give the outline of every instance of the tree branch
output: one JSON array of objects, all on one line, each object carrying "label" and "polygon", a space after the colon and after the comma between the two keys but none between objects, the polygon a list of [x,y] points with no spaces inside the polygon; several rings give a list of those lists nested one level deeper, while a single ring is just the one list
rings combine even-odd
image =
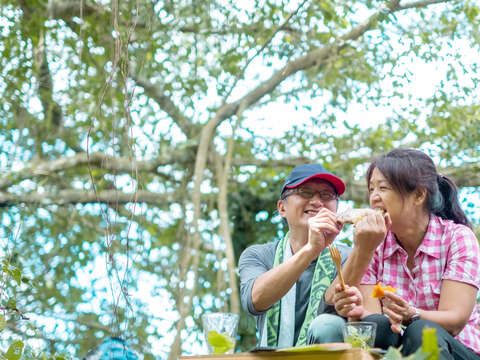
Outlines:
[{"label": "tree branch", "polygon": [[248,158],[237,158],[232,159],[232,164],[235,166],[250,166],[269,167],[276,168],[293,167],[302,164],[311,163],[312,159],[305,157],[296,157],[281,159],[273,159],[263,160],[256,158],[246,159]]},{"label": "tree branch", "polygon": [[183,150],[168,155],[160,156],[153,160],[139,161],[128,158],[121,158],[108,155],[99,152],[90,154],[84,153],[80,153],[70,157],[65,157],[51,161],[33,162],[25,166],[25,168],[19,171],[10,173],[0,179],[0,190],[4,190],[13,185],[23,180],[33,178],[39,176],[51,175],[53,173],[58,173],[73,168],[88,165],[117,173],[131,173],[133,167],[140,172],[147,172],[159,174],[157,168],[163,165],[188,162],[189,158],[188,151]]},{"label": "tree branch", "polygon": [[84,204],[93,203],[117,204],[138,203],[146,203],[167,209],[173,203],[181,201],[183,194],[179,194],[175,192],[158,194],[142,190],[130,194],[117,190],[109,190],[99,191],[95,194],[93,191],[85,190],[62,190],[54,193],[33,193],[20,195],[5,193],[0,193],[0,207],[8,207],[22,204],[43,205],[41,206],[52,205]]},{"label": "tree branch", "polygon": [[[51,73],[49,67],[43,30],[41,27],[39,34],[35,34],[35,37],[31,37],[32,43],[34,47],[33,50],[34,74],[38,82],[38,95],[42,105],[44,118],[43,121],[45,127],[48,131],[48,135],[54,134],[58,134],[59,131],[62,124],[63,112],[61,106],[53,99],[53,82]],[[23,0],[20,3],[24,17],[29,19],[37,15],[34,12],[38,10],[31,7],[31,4]]]},{"label": "tree branch", "polygon": [[[87,153],[80,153],[70,157],[66,157],[51,161],[34,162],[26,164],[23,170],[8,173],[0,177],[0,190],[5,190],[9,187],[26,179],[30,179],[40,176],[47,176],[56,173],[60,173],[76,167],[86,166],[88,164],[93,167],[115,172],[116,174],[125,173],[131,173],[132,168],[136,169],[140,172],[159,174],[167,177],[170,175],[158,173],[158,166],[177,164],[181,167],[191,163],[194,152],[184,148],[174,152],[160,156],[154,159],[142,161],[138,161],[128,158],[121,158],[108,155],[98,152],[87,155]],[[233,164],[237,166],[248,165],[280,167],[293,166],[311,161],[311,160],[305,157],[290,158],[275,160],[266,160],[237,158],[233,159]],[[196,145],[192,145],[192,150],[196,149]]]},{"label": "tree branch", "polygon": [[410,3],[404,4],[399,4],[397,8],[394,10],[403,10],[413,8],[421,8],[426,7],[430,5],[436,4],[443,3],[451,2],[453,0],[423,0],[419,1],[415,1]]},{"label": "tree branch", "polygon": [[[27,165],[22,170],[5,174],[0,179],[0,189],[3,190],[26,179],[31,179],[40,176],[48,176],[56,173],[60,173],[76,167],[86,166],[90,160],[91,167],[99,168],[108,171],[113,171],[118,174],[125,173],[130,174],[132,168],[136,168],[139,172],[159,174],[157,168],[163,165],[177,164],[181,166],[192,161],[190,157],[184,150],[178,152],[158,157],[152,160],[138,161],[126,158],[121,158],[108,155],[101,153],[91,153],[89,159],[86,153],[80,153],[71,157],[62,158],[52,161],[44,161],[37,163],[33,162]],[[477,163],[463,163],[461,167],[448,167],[444,169],[438,169],[443,174],[453,178],[459,187],[475,187],[480,186],[479,171],[477,168]],[[269,167],[277,169],[281,168],[292,167],[313,161],[306,157],[296,157],[281,159],[270,159],[246,158],[236,157],[232,159],[232,166],[248,166]],[[343,164],[335,164],[335,168],[341,169]],[[166,174],[160,174],[160,175],[169,176]]]},{"label": "tree branch", "polygon": [[388,13],[393,13],[400,10],[416,7],[427,6],[431,4],[446,2],[451,0],[428,0],[416,2],[402,6],[398,5],[398,0],[393,0],[389,4],[381,6],[369,17],[364,21],[353,27],[350,31],[338,38],[332,43],[311,51],[305,55],[295,60],[289,62],[282,68],[275,72],[272,76],[236,102],[224,105],[219,108],[215,116],[210,120],[216,122],[216,126],[226,119],[235,114],[240,104],[245,104],[245,109],[247,109],[268,93],[272,92],[277,86],[287,78],[298,72],[327,63],[332,59],[345,47],[347,42],[357,39],[374,27],[377,22]]},{"label": "tree branch", "polygon": [[90,16],[95,14],[99,16],[105,16],[106,11],[103,6],[98,5],[85,1],[71,0],[73,1],[48,1],[48,12],[52,18],[61,19],[67,22],[71,21],[75,17],[79,17],[81,13],[84,16]]},{"label": "tree branch", "polygon": [[198,132],[197,128],[190,119],[185,116],[172,101],[170,96],[166,95],[162,90],[160,86],[157,86],[153,84],[145,78],[140,75],[133,75],[132,77],[138,86],[141,86],[144,90],[146,94],[155,100],[162,110],[166,112],[171,118],[180,128],[186,136],[190,139],[192,135]]},{"label": "tree branch", "polygon": [[236,76],[232,85],[230,89],[227,93],[225,97],[224,102],[225,103],[229,97],[239,81],[243,78],[246,70],[252,62],[271,42],[277,33],[279,33],[282,29],[286,27],[288,23],[300,10],[307,1],[308,0],[303,0],[297,7],[293,12],[289,14],[289,15],[282,24],[275,29],[272,33],[265,41],[261,48],[249,59],[241,70]]},{"label": "tree branch", "polygon": [[460,188],[467,187],[480,187],[480,168],[476,162],[469,163],[464,163],[459,167],[449,167],[437,169],[439,173],[448,177],[454,180],[456,185]]},{"label": "tree branch", "polygon": [[385,11],[385,7],[380,7],[377,11],[366,20],[356,26],[346,34],[335,40],[332,44],[328,44],[323,47],[311,51],[305,55],[289,62],[282,68],[276,71],[272,76],[236,102],[224,105],[219,108],[214,118],[210,119],[215,123],[214,126],[218,126],[221,122],[235,114],[240,104],[244,104],[246,110],[264,96],[272,91],[287,78],[300,71],[306,70],[312,67],[327,63],[339,53],[346,45],[346,41],[354,40],[358,38],[371,28]]},{"label": "tree branch", "polygon": [[[233,34],[250,33],[256,33],[267,30],[255,24],[247,25],[241,27],[237,27],[233,26],[213,29],[199,29],[195,26],[190,26],[186,25],[176,29],[177,30],[182,33],[194,33],[203,36],[218,35],[222,35],[224,36]],[[285,24],[277,31],[281,31],[292,34],[300,34],[301,31]],[[173,27],[172,30],[176,30]]]}]

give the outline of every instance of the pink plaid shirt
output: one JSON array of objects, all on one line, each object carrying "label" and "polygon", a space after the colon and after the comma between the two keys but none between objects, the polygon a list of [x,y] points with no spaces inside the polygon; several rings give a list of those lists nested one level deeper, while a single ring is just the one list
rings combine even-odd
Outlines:
[{"label": "pink plaid shirt", "polygon": [[[468,227],[431,215],[429,225],[425,236],[415,255],[415,266],[411,272],[407,266],[407,253],[397,242],[392,232],[388,233],[384,242],[379,245],[361,282],[363,284],[373,285],[380,281],[385,285],[389,285],[398,289],[396,293],[413,305],[420,309],[429,310],[438,310],[442,280],[452,280],[470,284],[478,289],[480,285],[480,251],[478,241],[473,233]],[[480,328],[480,315],[475,307],[469,320],[463,330],[457,335],[456,339],[480,355]]]}]

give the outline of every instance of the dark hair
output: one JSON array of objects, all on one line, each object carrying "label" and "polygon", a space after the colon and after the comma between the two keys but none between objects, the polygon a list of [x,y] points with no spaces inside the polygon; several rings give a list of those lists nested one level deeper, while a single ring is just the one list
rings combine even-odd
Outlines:
[{"label": "dark hair", "polygon": [[377,168],[388,181],[395,190],[404,195],[412,192],[416,189],[424,188],[427,192],[426,203],[429,212],[444,219],[452,220],[456,223],[465,225],[471,228],[471,225],[465,213],[461,208],[458,200],[457,191],[457,187],[453,181],[445,176],[438,174],[435,166],[431,158],[423,152],[413,149],[395,149],[381,156],[373,161],[370,165],[367,171],[367,185],[370,186],[370,180],[374,169]]}]

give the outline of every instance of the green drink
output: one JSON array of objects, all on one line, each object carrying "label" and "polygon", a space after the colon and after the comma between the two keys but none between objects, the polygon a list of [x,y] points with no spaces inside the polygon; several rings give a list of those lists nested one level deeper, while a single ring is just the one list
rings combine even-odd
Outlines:
[{"label": "green drink", "polygon": [[374,347],[374,343],[376,334],[376,323],[370,322],[350,322],[345,324],[343,328],[343,332],[344,342],[349,343],[355,348],[359,348],[368,349]]},{"label": "green drink", "polygon": [[211,330],[207,336],[207,340],[208,344],[213,348],[212,354],[221,354],[229,352],[233,352],[234,347],[235,345],[235,341],[228,334],[224,333],[221,334],[214,330]]},{"label": "green drink", "polygon": [[237,333],[238,321],[238,315],[230,313],[210,313],[202,315],[203,331],[206,345],[209,354],[222,354],[226,353],[230,354],[234,352]]}]

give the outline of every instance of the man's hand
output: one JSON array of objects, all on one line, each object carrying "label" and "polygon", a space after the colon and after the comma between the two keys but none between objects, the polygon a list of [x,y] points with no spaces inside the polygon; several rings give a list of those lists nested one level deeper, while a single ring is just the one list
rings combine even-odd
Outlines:
[{"label": "man's hand", "polygon": [[345,289],[342,289],[341,285],[337,284],[335,288],[334,303],[335,309],[340,316],[349,318],[354,319],[360,319],[364,315],[363,300],[362,295],[360,291],[357,287],[345,285]]},{"label": "man's hand", "polygon": [[390,214],[372,213],[362,218],[355,226],[354,235],[354,245],[367,252],[373,253],[378,246],[385,238],[391,223]]},{"label": "man's hand", "polygon": [[322,208],[316,215],[308,220],[309,226],[308,241],[308,245],[312,247],[315,251],[317,255],[321,253],[329,244],[331,244],[340,231],[342,226],[336,222],[336,214],[326,208]]}]

